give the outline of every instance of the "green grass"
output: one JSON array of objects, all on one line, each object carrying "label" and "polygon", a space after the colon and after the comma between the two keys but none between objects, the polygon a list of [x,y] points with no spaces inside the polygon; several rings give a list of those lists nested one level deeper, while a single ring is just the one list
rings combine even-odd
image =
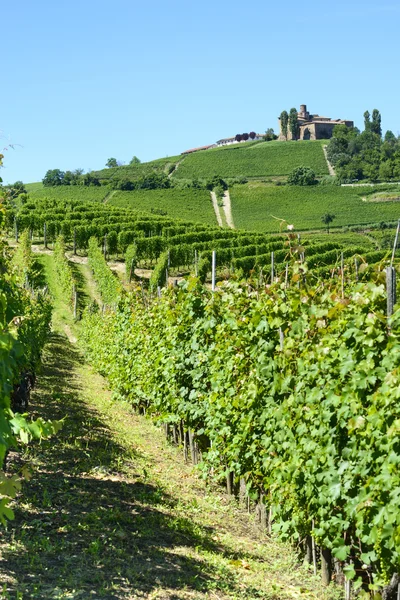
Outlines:
[{"label": "green grass", "polygon": [[328,174],[328,167],[324,156],[321,141],[280,142],[274,141],[252,144],[234,145],[229,147],[213,149],[206,151],[200,151],[186,156],[174,174],[172,178],[209,178],[215,175],[219,175],[224,178],[243,177],[265,177],[286,175],[297,166],[309,166],[319,175]]},{"label": "green grass", "polygon": [[325,185],[310,187],[284,186],[278,187],[255,182],[244,185],[234,185],[230,191],[233,217],[236,227],[246,229],[258,231],[275,232],[279,231],[279,223],[273,217],[284,219],[290,224],[294,224],[295,229],[320,229],[325,228],[320,219],[325,212],[333,213],[336,217],[332,225],[337,227],[397,220],[400,216],[400,204],[396,202],[365,202],[361,197],[366,197],[375,192],[374,188],[356,188]]},{"label": "green grass", "polygon": [[216,220],[210,197],[210,193],[206,190],[190,189],[190,188],[182,190],[173,189],[140,190],[128,192],[116,191],[111,193],[107,203],[114,206],[136,209],[137,210],[151,212],[152,209],[166,211],[168,217],[173,218],[194,221],[216,226]]}]

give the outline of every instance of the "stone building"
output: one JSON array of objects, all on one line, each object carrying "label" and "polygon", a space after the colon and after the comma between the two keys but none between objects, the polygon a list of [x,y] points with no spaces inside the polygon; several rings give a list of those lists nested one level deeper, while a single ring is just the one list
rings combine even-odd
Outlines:
[{"label": "stone building", "polygon": [[[306,105],[300,105],[300,110],[297,114],[299,126],[298,140],[308,140],[329,139],[332,137],[333,129],[336,125],[345,125],[348,127],[354,127],[354,121],[337,119],[337,121],[327,117],[317,115],[313,115],[308,112]],[[278,140],[292,140],[293,138],[288,126],[287,139],[282,133],[281,129],[280,118],[278,118],[280,134]]]}]

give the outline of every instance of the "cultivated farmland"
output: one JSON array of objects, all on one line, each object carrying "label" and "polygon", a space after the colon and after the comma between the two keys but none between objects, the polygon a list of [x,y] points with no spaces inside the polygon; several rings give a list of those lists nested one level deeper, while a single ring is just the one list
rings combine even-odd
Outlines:
[{"label": "cultivated farmland", "polygon": [[109,203],[111,205],[150,212],[159,211],[171,218],[181,219],[195,221],[211,225],[216,225],[216,220],[211,201],[210,194],[207,190],[190,188],[182,190],[171,188],[166,189],[144,190],[137,190],[129,192],[117,191],[111,193]]},{"label": "cultivated farmland", "polygon": [[311,187],[285,186],[278,187],[265,185],[256,181],[248,185],[234,185],[230,191],[234,221],[237,227],[257,231],[275,232],[279,231],[279,223],[274,217],[285,220],[294,225],[296,229],[322,229],[321,216],[327,212],[335,214],[334,226],[349,226],[359,224],[369,224],[397,220],[400,215],[400,204],[396,202],[366,202],[362,198],[377,192],[374,188],[357,188],[322,185]]},{"label": "cultivated farmland", "polygon": [[313,168],[318,175],[328,175],[328,167],[324,156],[321,142],[302,141],[285,143],[275,141],[269,142],[240,144],[229,147],[197,152],[186,156],[175,172],[172,178],[207,178],[218,175],[224,178],[245,177],[260,177],[281,176],[289,174],[296,166],[307,166]]},{"label": "cultivated farmland", "polygon": [[93,175],[97,176],[100,180],[108,180],[113,178],[116,176],[120,179],[134,179],[154,173],[169,173],[174,169],[176,164],[182,157],[180,156],[175,156],[171,157],[161,158],[153,161],[142,163],[137,163],[130,165],[125,165],[113,168],[107,168],[93,172]]}]

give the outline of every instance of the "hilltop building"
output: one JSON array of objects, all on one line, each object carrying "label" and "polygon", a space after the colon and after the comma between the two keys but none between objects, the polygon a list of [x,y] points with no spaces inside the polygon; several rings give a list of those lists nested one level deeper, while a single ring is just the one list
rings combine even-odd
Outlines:
[{"label": "hilltop building", "polygon": [[248,141],[248,142],[262,140],[264,139],[265,134],[255,133],[253,137],[248,136],[247,140],[243,139],[239,141],[234,137],[225,138],[218,140],[215,144],[193,148],[180,153],[183,154],[188,154],[199,151],[204,150],[212,149],[212,148],[224,146],[232,144],[236,144]]},{"label": "hilltop building", "polygon": [[265,135],[266,134],[262,134],[258,133],[254,137],[250,138],[250,137],[246,140],[237,141],[235,137],[224,138],[216,142],[216,146],[222,146],[249,141],[256,141],[263,140]]},{"label": "hilltop building", "polygon": [[[330,139],[333,133],[333,128],[337,125],[345,125],[348,127],[354,127],[354,121],[336,119],[338,120],[332,120],[331,118],[317,115],[313,115],[308,112],[306,105],[300,105],[300,111],[297,113],[299,126],[299,131],[298,140],[307,140]],[[278,140],[293,140],[294,138],[288,128],[287,138],[282,134],[280,118],[278,118],[280,133]]]}]

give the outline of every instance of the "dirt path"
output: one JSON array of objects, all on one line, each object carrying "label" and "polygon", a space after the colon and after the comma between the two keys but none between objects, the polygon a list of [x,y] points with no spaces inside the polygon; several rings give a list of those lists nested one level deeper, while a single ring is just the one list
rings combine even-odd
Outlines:
[{"label": "dirt path", "polygon": [[321,588],[318,580],[298,566],[291,550],[273,542],[266,543],[249,515],[239,509],[218,489],[210,490],[182,460],[181,452],[166,443],[160,431],[147,420],[132,413],[127,405],[111,403],[111,396],[102,377],[95,374],[86,366],[78,350],[64,336],[54,332],[45,352],[43,372],[31,408],[47,418],[65,418],[64,427],[56,439],[43,443],[23,458],[34,464],[34,477],[24,487],[24,501],[16,509],[16,518],[2,539],[0,580],[10,594],[22,593],[22,598],[56,598],[149,599],[267,598],[274,600],[297,598],[321,600],[330,597]]},{"label": "dirt path", "polygon": [[173,170],[168,174],[168,178],[170,178],[171,179],[173,175],[177,170],[180,165],[184,160],[184,158],[182,158],[176,163]]},{"label": "dirt path", "polygon": [[330,176],[335,177],[335,172],[334,168],[328,159],[327,152],[327,147],[325,144],[323,147],[323,150],[328,167],[329,173]]},{"label": "dirt path", "polygon": [[225,216],[225,217],[228,227],[235,229],[231,208],[231,202],[230,197],[229,190],[224,191],[223,208]]},{"label": "dirt path", "polygon": [[217,221],[218,225],[218,226],[223,227],[223,223],[219,208],[217,199],[216,195],[214,191],[210,191],[213,206]]},{"label": "dirt path", "polygon": [[116,194],[117,190],[115,190],[110,192],[104,197],[103,202],[105,204],[107,204],[112,198],[115,194]]}]

